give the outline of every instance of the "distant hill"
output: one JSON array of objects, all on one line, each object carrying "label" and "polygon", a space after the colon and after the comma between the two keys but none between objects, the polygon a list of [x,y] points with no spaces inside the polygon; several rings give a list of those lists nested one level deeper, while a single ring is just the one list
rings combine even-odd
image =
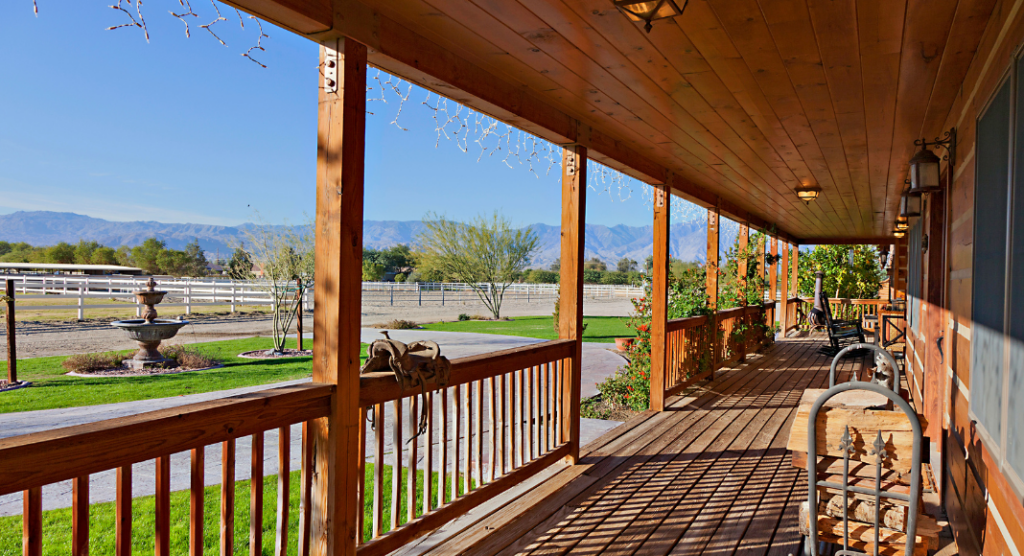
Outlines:
[{"label": "distant hill", "polygon": [[[25,242],[34,245],[51,245],[62,241],[76,244],[81,239],[115,247],[122,245],[135,246],[152,236],[165,242],[169,248],[180,249],[196,238],[206,252],[226,256],[245,238],[244,230],[249,224],[234,227],[196,224],[179,224],[148,221],[117,222],[71,213],[36,211],[0,215],[0,241]],[[641,262],[653,252],[652,226],[637,227],[621,225],[611,226],[592,224],[586,226],[585,258],[598,257],[612,266],[624,256]],[[421,221],[365,221],[364,226],[364,245],[368,248],[381,249],[401,243],[412,244],[422,229]],[[670,234],[672,255],[684,260],[704,260],[706,240],[704,223],[698,222],[672,224]],[[533,267],[546,267],[559,257],[559,227],[535,223],[531,226],[541,239],[541,252],[535,257]],[[735,238],[722,236],[723,251]]]}]

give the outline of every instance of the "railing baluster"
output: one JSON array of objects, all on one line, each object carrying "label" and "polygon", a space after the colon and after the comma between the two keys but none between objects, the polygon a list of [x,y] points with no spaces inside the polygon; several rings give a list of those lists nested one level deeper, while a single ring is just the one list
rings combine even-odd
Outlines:
[{"label": "railing baluster", "polygon": [[498,385],[498,409],[495,416],[498,420],[498,429],[499,433],[498,444],[499,448],[498,453],[498,465],[497,467],[499,475],[504,475],[507,471],[507,449],[506,444],[508,420],[506,416],[506,375],[502,374],[497,377]]},{"label": "railing baluster", "polygon": [[287,556],[290,489],[290,426],[283,426],[278,429],[279,438],[278,443],[278,493],[275,552],[275,556]]},{"label": "railing baluster", "polygon": [[409,424],[410,434],[409,451],[407,463],[407,472],[408,474],[406,496],[407,500],[407,521],[412,521],[416,516],[416,482],[417,455],[418,441],[416,435],[418,431],[419,422],[418,417],[418,398],[414,396],[410,398],[410,415]]},{"label": "railing baluster", "polygon": [[517,375],[514,371],[507,374],[509,384],[508,393],[508,415],[509,417],[508,426],[510,438],[509,444],[510,448],[509,455],[509,466],[510,470],[514,470],[518,465],[519,457],[518,448],[519,436],[517,433],[517,406],[516,393],[518,386],[516,379]]},{"label": "railing baluster", "polygon": [[535,440],[535,376],[536,366],[531,366],[524,371],[527,378],[527,393],[525,397],[528,408],[526,412],[527,417],[526,421],[527,447],[527,456],[531,462],[535,456],[534,444]]},{"label": "railing baluster", "polygon": [[156,556],[170,556],[170,530],[171,526],[170,511],[170,499],[171,459],[169,454],[156,459],[155,472],[155,523],[155,535],[154,539]]},{"label": "railing baluster", "polygon": [[529,460],[527,444],[527,435],[528,423],[526,415],[526,378],[528,373],[528,369],[522,369],[517,371],[519,389],[518,390],[518,397],[519,417],[516,424],[519,430],[519,449],[520,465],[526,464]]},{"label": "railing baluster", "polygon": [[130,556],[131,552],[132,522],[132,468],[130,464],[118,468],[116,473],[115,530],[115,551],[117,556]]},{"label": "railing baluster", "polygon": [[384,404],[375,404],[374,409],[375,456],[374,462],[373,495],[372,538],[379,537],[383,532],[383,501],[385,454],[385,413]]},{"label": "railing baluster", "polygon": [[434,438],[433,430],[435,422],[433,401],[435,396],[434,392],[428,392],[425,398],[426,408],[428,416],[425,445],[426,451],[425,456],[424,489],[423,500],[423,513],[425,514],[431,511],[433,504],[432,496],[433,494],[433,457],[434,447],[433,436]]},{"label": "railing baluster", "polygon": [[252,435],[251,443],[250,478],[250,556],[262,556],[263,491],[264,487],[264,435],[261,431]]},{"label": "railing baluster", "polygon": [[483,391],[484,393],[483,381],[474,381],[473,386],[476,394],[474,402],[474,406],[476,429],[476,468],[477,486],[478,488],[484,484],[484,466],[483,468],[484,454],[483,425]]},{"label": "railing baluster", "polygon": [[472,483],[472,479],[473,432],[472,397],[472,384],[466,384],[463,399],[463,411],[465,414],[465,458],[463,480],[463,493],[469,493]]},{"label": "railing baluster", "polygon": [[89,475],[73,478],[72,507],[72,556],[88,556],[89,552]]},{"label": "railing baluster", "polygon": [[205,483],[205,447],[191,449],[190,490],[190,504],[189,551],[190,556],[202,556],[204,549],[204,505]]},{"label": "railing baluster", "polygon": [[453,472],[451,481],[450,498],[453,501],[458,498],[459,494],[461,441],[460,437],[461,429],[461,385],[456,385],[453,390],[453,442],[453,448],[452,452],[453,460]]},{"label": "railing baluster", "polygon": [[563,442],[562,433],[563,405],[562,400],[564,395],[563,374],[563,370],[565,359],[554,361],[554,387],[553,408],[554,424],[553,422],[554,442],[552,448],[556,447]]},{"label": "railing baluster", "polygon": [[489,403],[489,437],[490,443],[488,473],[488,482],[493,482],[495,478],[497,470],[497,461],[498,457],[497,450],[498,443],[497,442],[498,435],[497,430],[497,419],[496,415],[497,407],[497,394],[496,385],[494,377],[488,377]]},{"label": "railing baluster", "polygon": [[223,442],[222,447],[221,472],[222,470],[221,491],[220,550],[221,556],[231,556],[234,551],[234,517],[235,495],[234,491],[235,473],[235,441],[231,439]]},{"label": "railing baluster", "polygon": [[36,487],[23,491],[23,556],[42,556],[42,487]]},{"label": "railing baluster", "polygon": [[448,389],[444,388],[438,391],[441,402],[440,415],[441,421],[440,436],[438,444],[439,452],[439,467],[438,480],[437,503],[438,508],[442,507],[445,503],[445,496],[447,481],[447,453],[448,431]]},{"label": "railing baluster", "polygon": [[390,530],[396,530],[399,524],[399,518],[401,514],[401,491],[402,453],[402,399],[400,398],[392,402],[393,414],[393,435],[392,440],[393,456],[391,490],[391,499]]},{"label": "railing baluster", "polygon": [[[300,519],[298,535],[298,556],[309,556],[311,550],[312,502],[313,458],[313,442],[310,436],[310,422],[304,421],[301,428],[301,447],[302,451],[300,477]],[[365,428],[365,423],[361,423],[360,433],[359,464],[359,479],[357,483],[359,487],[358,500],[359,506],[357,536],[358,542],[362,543],[363,535],[363,513],[365,490],[365,451],[366,447]]]}]

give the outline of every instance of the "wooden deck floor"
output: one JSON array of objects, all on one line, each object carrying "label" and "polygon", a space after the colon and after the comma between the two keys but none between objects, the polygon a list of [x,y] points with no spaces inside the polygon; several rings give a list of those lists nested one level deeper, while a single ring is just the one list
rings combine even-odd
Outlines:
[{"label": "wooden deck floor", "polygon": [[[817,337],[780,340],[767,354],[749,357],[744,365],[719,371],[715,380],[673,401],[668,412],[643,414],[584,447],[581,465],[558,468],[525,484],[504,499],[478,509],[401,552],[405,554],[570,554],[719,555],[785,555],[798,552],[797,507],[806,494],[806,483],[784,446],[803,389],[827,387],[830,359],[817,352],[823,341]],[[855,363],[849,360],[844,371],[848,372]]]}]

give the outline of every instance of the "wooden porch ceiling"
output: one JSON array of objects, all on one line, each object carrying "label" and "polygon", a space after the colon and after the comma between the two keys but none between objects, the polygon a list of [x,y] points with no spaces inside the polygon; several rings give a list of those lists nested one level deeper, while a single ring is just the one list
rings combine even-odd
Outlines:
[{"label": "wooden porch ceiling", "polygon": [[[555,142],[588,141],[596,159],[652,183],[664,183],[671,171],[673,191],[706,207],[720,201],[724,214],[760,227],[776,225],[782,236],[808,243],[843,238],[879,239],[890,233],[916,138],[939,134],[991,14],[995,0],[691,0],[682,17],[656,22],[650,34],[618,12],[609,0],[235,0],[231,3],[319,41],[347,34],[372,48],[369,62]],[[805,206],[792,191],[800,184],[818,184],[824,191],[817,201]],[[573,119],[589,126],[588,138],[577,132]]]}]

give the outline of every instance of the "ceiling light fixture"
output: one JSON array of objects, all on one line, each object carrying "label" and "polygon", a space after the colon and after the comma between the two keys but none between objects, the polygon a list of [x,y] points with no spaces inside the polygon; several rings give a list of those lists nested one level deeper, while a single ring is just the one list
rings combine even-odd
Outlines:
[{"label": "ceiling light fixture", "polygon": [[613,0],[613,4],[628,17],[635,22],[643,21],[645,31],[650,33],[653,21],[680,16],[687,7],[688,0],[684,0],[681,9],[675,0],[659,0],[647,1],[625,0]]}]

